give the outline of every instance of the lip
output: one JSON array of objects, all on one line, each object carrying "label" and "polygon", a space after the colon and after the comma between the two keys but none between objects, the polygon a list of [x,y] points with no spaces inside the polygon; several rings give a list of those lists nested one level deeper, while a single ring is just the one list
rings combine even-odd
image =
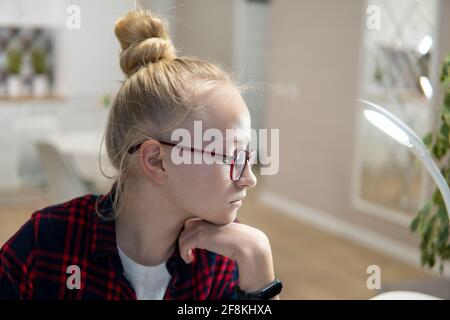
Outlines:
[{"label": "lip", "polygon": [[237,206],[241,206],[242,204],[242,200],[236,200],[229,203],[232,205]]}]

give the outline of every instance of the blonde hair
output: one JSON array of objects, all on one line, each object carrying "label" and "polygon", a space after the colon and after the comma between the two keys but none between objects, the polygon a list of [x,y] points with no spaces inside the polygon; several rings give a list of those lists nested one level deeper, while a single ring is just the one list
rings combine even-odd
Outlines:
[{"label": "blonde hair", "polygon": [[122,50],[120,54],[120,66],[126,77],[116,95],[111,107],[104,136],[109,160],[117,171],[117,175],[109,178],[115,179],[114,189],[113,213],[109,212],[105,215],[98,211],[98,206],[96,202],[96,212],[101,218],[111,220],[117,218],[122,208],[122,202],[125,196],[123,188],[130,166],[130,155],[127,151],[131,146],[143,141],[149,136],[158,139],[167,139],[166,135],[188,117],[201,118],[203,114],[200,102],[217,86],[227,83],[233,83],[230,75],[219,67],[204,60],[192,57],[177,57],[175,49],[168,35],[165,22],[160,18],[145,10],[134,10],[117,20],[115,24],[115,34],[119,41]]}]

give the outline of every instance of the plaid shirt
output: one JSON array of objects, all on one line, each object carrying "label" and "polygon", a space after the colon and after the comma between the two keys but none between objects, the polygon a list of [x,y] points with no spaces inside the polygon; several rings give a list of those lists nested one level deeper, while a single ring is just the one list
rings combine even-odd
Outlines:
[{"label": "plaid shirt", "polygon": [[[114,300],[125,299],[136,299],[136,295],[129,281],[125,278],[121,261],[117,249],[114,221],[106,221],[99,218],[95,211],[95,204],[98,199],[98,208],[102,213],[111,211],[114,197],[114,188],[107,194],[102,196],[96,195],[87,195],[34,212],[31,217],[22,227],[0,250],[0,299],[110,299]],[[194,300],[215,299],[213,300],[237,299],[238,274],[237,265],[232,259],[201,249],[195,249],[195,261],[190,264],[185,264],[180,255],[177,241],[176,248],[166,263],[171,278],[163,299]],[[79,266],[80,289],[68,285],[73,272],[72,265]]]}]

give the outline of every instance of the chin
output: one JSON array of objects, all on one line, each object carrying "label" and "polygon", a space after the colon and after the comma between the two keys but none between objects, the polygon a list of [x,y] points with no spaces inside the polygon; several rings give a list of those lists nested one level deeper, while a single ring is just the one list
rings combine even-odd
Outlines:
[{"label": "chin", "polygon": [[233,210],[233,211],[229,213],[226,217],[227,220],[226,224],[227,224],[231,223],[235,221],[237,217],[237,214],[238,210]]},{"label": "chin", "polygon": [[237,210],[234,210],[226,212],[225,213],[221,215],[214,218],[214,221],[211,221],[212,223],[220,225],[225,225],[234,222],[236,218],[237,214]]}]

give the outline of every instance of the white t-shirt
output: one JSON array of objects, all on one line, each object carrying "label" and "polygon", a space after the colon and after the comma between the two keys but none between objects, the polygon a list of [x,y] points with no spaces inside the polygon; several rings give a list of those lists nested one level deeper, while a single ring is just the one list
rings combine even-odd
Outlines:
[{"label": "white t-shirt", "polygon": [[124,274],[133,287],[135,291],[138,300],[162,300],[165,293],[171,277],[166,267],[166,262],[156,266],[146,266],[137,263],[131,259],[118,247],[118,252],[124,268]]}]

